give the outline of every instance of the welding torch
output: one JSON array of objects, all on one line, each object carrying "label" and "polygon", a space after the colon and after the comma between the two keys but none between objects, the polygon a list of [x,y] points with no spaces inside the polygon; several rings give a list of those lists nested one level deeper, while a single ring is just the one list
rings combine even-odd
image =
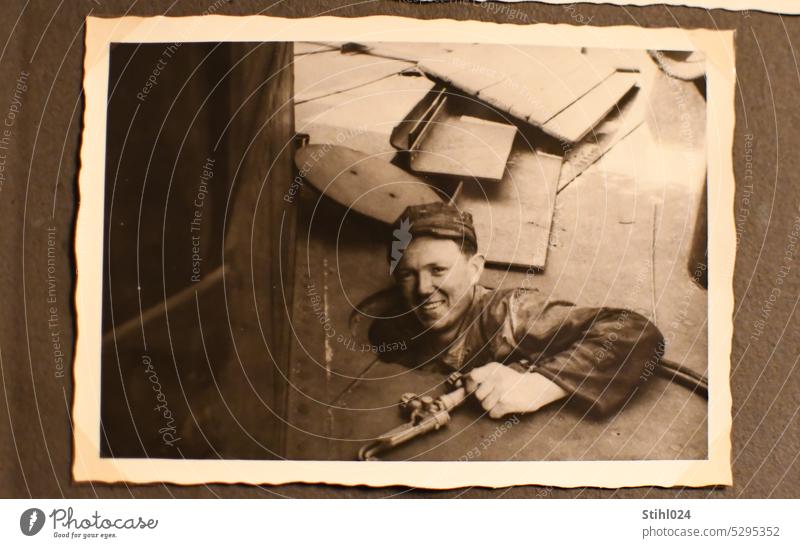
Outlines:
[{"label": "welding torch", "polygon": [[447,382],[454,390],[436,398],[426,395],[420,396],[413,393],[406,393],[401,397],[400,408],[410,418],[407,422],[379,436],[372,442],[362,447],[357,454],[360,461],[378,460],[377,455],[402,444],[418,436],[445,426],[450,422],[450,411],[459,406],[468,396],[461,373],[455,372],[448,377]]},{"label": "welding torch", "polygon": [[[358,453],[359,461],[378,460],[378,455],[409,441],[416,437],[446,426],[451,420],[450,412],[461,404],[471,393],[467,392],[462,373],[454,372],[447,378],[447,382],[454,390],[436,398],[426,395],[422,396],[412,393],[402,394],[399,408],[409,417],[407,422],[379,436],[373,441],[361,448]],[[657,369],[657,373],[671,381],[685,386],[704,398],[708,398],[708,381],[705,377],[684,366],[662,359],[661,367]],[[529,365],[528,360],[521,360],[520,365]]]}]

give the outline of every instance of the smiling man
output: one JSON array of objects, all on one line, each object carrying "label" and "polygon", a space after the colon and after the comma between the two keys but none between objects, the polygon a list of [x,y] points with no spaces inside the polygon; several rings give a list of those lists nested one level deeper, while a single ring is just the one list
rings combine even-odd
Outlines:
[{"label": "smiling man", "polygon": [[414,367],[427,365],[464,373],[468,391],[473,392],[491,418],[499,418],[507,414],[531,412],[555,401],[569,398],[569,403],[596,415],[606,415],[620,409],[631,396],[645,368],[658,362],[664,350],[664,340],[657,328],[643,316],[626,309],[578,307],[566,301],[550,301],[536,291],[519,289],[493,290],[479,284],[485,260],[477,251],[477,240],[471,215],[449,204],[434,203],[408,207],[396,222],[393,233],[395,238],[389,253],[390,267],[402,305],[384,318],[373,323],[369,334],[374,343],[401,343],[383,345],[404,350],[383,355],[384,359],[395,361]]}]

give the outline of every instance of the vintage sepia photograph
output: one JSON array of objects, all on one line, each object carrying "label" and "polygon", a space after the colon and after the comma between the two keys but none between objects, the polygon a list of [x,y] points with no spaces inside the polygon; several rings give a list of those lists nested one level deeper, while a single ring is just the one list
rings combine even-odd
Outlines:
[{"label": "vintage sepia photograph", "polygon": [[583,486],[730,484],[730,349],[735,234],[732,214],[733,62],[730,32],[586,26],[507,25],[387,18],[293,20],[206,16],[186,18],[88,19],[84,86],[86,101],[76,245],[78,338],[75,377],[73,475],[77,481],[286,483],[295,481],[424,487],[540,485]]}]

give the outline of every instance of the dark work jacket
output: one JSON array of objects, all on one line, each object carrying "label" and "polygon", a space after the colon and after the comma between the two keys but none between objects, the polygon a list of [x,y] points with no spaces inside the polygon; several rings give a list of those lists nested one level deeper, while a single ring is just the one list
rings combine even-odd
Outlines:
[{"label": "dark work jacket", "polygon": [[534,371],[544,376],[565,390],[575,404],[595,415],[605,415],[617,411],[631,396],[646,367],[653,368],[664,353],[664,340],[658,329],[642,315],[627,309],[578,307],[567,301],[549,301],[536,291],[519,289],[493,290],[476,285],[474,296],[455,340],[445,350],[437,350],[429,345],[421,326],[412,312],[398,312],[394,318],[375,321],[370,330],[370,339],[383,351],[380,358],[414,367],[430,364],[448,371],[467,371],[491,362],[500,362],[521,371]]}]

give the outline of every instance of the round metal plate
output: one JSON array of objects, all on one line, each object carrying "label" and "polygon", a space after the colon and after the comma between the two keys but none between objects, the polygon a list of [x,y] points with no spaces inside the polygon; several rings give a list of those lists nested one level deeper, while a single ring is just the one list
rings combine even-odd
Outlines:
[{"label": "round metal plate", "polygon": [[326,145],[309,145],[299,149],[295,155],[295,163],[301,174],[316,188],[325,195],[346,207],[367,216],[389,224],[393,223],[408,206],[442,201],[441,197],[433,188],[417,177],[386,161],[346,147]]}]

